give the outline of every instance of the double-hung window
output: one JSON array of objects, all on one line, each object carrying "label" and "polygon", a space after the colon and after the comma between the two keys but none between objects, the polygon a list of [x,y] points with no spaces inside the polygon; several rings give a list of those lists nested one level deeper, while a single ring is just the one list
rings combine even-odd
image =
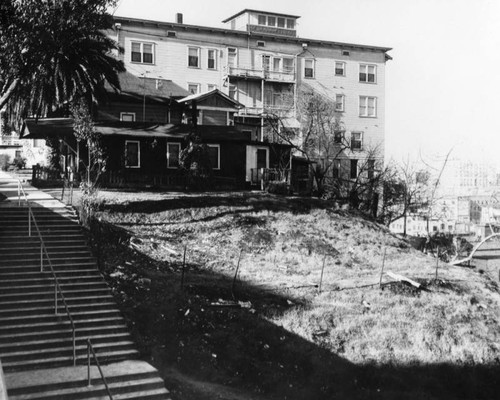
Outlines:
[{"label": "double-hung window", "polygon": [[125,143],[125,168],[140,168],[140,141],[130,141],[126,140]]},{"label": "double-hung window", "polygon": [[360,64],[359,76],[359,80],[360,82],[371,83],[376,83],[376,66],[374,65],[364,64]]},{"label": "double-hung window", "polygon": [[200,84],[198,83],[189,83],[188,86],[188,91],[192,94],[196,94],[200,93]]},{"label": "double-hung window", "polygon": [[179,166],[179,159],[180,155],[181,145],[180,143],[167,143],[167,168],[172,169],[177,169]]},{"label": "double-hung window", "polygon": [[200,68],[200,48],[196,47],[188,47],[188,67],[199,68]]},{"label": "double-hung window", "polygon": [[216,144],[209,144],[207,145],[208,149],[209,157],[211,167],[215,170],[219,170],[220,168],[220,145]]},{"label": "double-hung window", "polygon": [[340,112],[344,112],[345,110],[345,96],[341,94],[336,94],[335,105],[335,111]]},{"label": "double-hung window", "polygon": [[208,49],[207,66],[208,69],[215,70],[217,69],[217,50],[213,49]]},{"label": "double-hung window", "polygon": [[305,59],[304,62],[304,77],[307,78],[314,78],[315,76],[314,63],[314,59]]},{"label": "double-hung window", "polygon": [[376,97],[364,96],[360,96],[359,111],[359,115],[362,117],[376,117],[377,115],[377,99]]},{"label": "double-hung window", "polygon": [[335,75],[338,76],[345,76],[345,62],[341,62],[337,61],[336,63],[335,61]]},{"label": "double-hung window", "polygon": [[136,42],[131,42],[131,62],[149,64],[154,64],[154,46],[152,43]]},{"label": "double-hung window", "polygon": [[351,135],[351,150],[362,150],[362,132],[352,132]]}]

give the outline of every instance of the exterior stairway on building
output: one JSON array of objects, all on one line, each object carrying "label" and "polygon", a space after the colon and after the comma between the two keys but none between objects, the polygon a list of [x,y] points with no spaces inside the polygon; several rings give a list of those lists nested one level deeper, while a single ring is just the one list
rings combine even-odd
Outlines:
[{"label": "exterior stairway on building", "polygon": [[[39,237],[33,222],[31,228],[33,234],[29,237],[28,207],[13,202],[15,192],[17,201],[17,182],[7,179],[0,175],[0,192],[5,200],[0,201],[0,361],[3,367],[9,399],[87,399],[106,398],[106,392],[95,367],[92,367],[92,386],[87,385],[87,339],[91,340],[100,363],[105,365],[103,369],[114,399],[168,399],[169,395],[157,371],[147,363],[136,360],[139,356],[126,325],[88,247],[84,236],[73,211],[52,199],[50,208],[35,205],[32,209],[75,326],[77,367],[73,367],[73,348],[72,327],[60,295],[58,295],[58,315],[55,314],[55,283],[45,256],[43,257],[44,271],[40,266],[41,254]],[[31,198],[34,192],[26,191]]]}]

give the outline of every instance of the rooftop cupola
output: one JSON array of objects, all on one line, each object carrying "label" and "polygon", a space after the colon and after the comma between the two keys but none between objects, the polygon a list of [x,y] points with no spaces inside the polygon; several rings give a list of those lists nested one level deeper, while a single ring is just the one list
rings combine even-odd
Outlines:
[{"label": "rooftop cupola", "polygon": [[296,37],[297,35],[296,29],[297,21],[300,16],[270,12],[248,9],[244,9],[244,10],[224,20],[223,23],[228,24],[231,30],[241,30],[249,32],[285,36]]}]

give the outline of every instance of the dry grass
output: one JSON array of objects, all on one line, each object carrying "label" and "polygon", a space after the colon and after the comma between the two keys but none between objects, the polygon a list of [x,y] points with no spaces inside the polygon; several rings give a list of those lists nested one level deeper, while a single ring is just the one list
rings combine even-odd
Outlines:
[{"label": "dry grass", "polygon": [[[283,337],[289,334],[305,347],[314,346],[297,354],[303,364],[320,370],[322,353],[338,356],[350,365],[403,369],[449,365],[454,368],[477,367],[493,368],[496,372],[500,366],[499,287],[486,276],[471,269],[440,264],[438,281],[434,281],[436,261],[411,249],[408,244],[391,234],[386,229],[351,213],[329,209],[326,203],[253,194],[175,196],[169,194],[103,193],[104,205],[101,217],[126,229],[142,255],[147,255],[151,267],[139,269],[138,274],[160,281],[162,277],[178,277],[184,246],[186,245],[189,268],[185,283],[190,287],[189,307],[182,310],[197,310],[198,324],[217,326],[219,314],[208,314],[205,307],[219,297],[231,299],[230,289],[240,251],[242,255],[237,300],[252,300],[251,321],[239,320],[240,325],[224,322],[224,329],[230,330],[220,344],[209,341],[212,349],[241,361],[226,360],[226,375],[244,361],[267,368],[268,362],[286,368],[286,361],[277,361],[285,356],[276,354],[276,360],[269,360],[262,348],[254,351],[236,342],[237,352],[224,353],[220,346],[229,340],[232,344],[242,327],[249,323],[248,334],[282,347]],[[415,291],[401,284],[378,286],[385,252],[385,271],[393,271],[424,283],[428,291]],[[411,396],[405,392],[404,398],[459,398],[461,388],[452,390],[444,397],[436,394],[444,389],[429,377],[430,388],[416,389]],[[319,391],[314,397],[304,395],[321,385],[323,371],[300,377],[304,389],[286,398],[323,398]],[[365,398],[354,389],[341,389],[332,382],[323,389],[324,393],[337,393],[339,398]],[[191,339],[181,338],[180,341],[203,342],[207,337],[200,327],[181,331]],[[272,396],[275,391],[256,378],[257,391]],[[240,374],[225,383],[240,386],[250,385]],[[384,398],[401,398],[403,390],[386,383],[387,388],[391,387],[391,394]],[[286,300],[285,306],[267,299],[267,295]],[[198,372],[206,380],[218,380],[210,374]],[[321,293],[319,293],[322,266],[325,263]],[[249,295],[248,289],[264,295]],[[306,354],[318,352],[315,360]],[[342,397],[339,393],[348,390],[349,394]],[[172,282],[166,284],[172,290]]]}]

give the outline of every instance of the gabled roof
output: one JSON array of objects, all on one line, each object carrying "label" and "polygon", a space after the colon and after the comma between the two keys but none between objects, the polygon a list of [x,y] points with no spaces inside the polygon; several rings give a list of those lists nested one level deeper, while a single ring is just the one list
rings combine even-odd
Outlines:
[{"label": "gabled roof", "polygon": [[217,89],[212,90],[207,92],[196,94],[192,94],[177,101],[181,104],[190,104],[194,101],[197,103],[201,103],[206,100],[212,97],[218,97],[222,99],[226,103],[228,107],[234,108],[236,110],[244,107],[242,104]]},{"label": "gabled roof", "polygon": [[[148,101],[155,101],[164,103],[170,101],[171,98],[175,99],[184,97],[190,93],[170,80],[141,77],[135,75],[127,71],[119,74],[120,90],[117,95],[124,96],[132,100],[143,100],[145,95]],[[106,85],[106,89],[113,92],[110,86]]]}]

